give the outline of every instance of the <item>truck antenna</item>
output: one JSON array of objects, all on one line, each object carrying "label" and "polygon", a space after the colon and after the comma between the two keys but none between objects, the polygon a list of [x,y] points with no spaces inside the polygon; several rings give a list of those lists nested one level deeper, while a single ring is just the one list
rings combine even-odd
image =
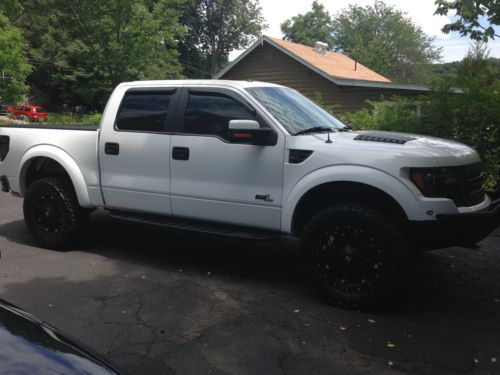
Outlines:
[{"label": "truck antenna", "polygon": [[330,137],[330,134],[331,130],[330,129],[326,132],[328,132],[327,135],[328,133],[328,138],[325,143],[329,144],[333,142],[331,141]]}]

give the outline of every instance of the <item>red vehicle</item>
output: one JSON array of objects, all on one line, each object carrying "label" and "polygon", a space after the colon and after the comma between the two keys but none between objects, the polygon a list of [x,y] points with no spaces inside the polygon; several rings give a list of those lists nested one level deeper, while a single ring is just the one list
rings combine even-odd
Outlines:
[{"label": "red vehicle", "polygon": [[48,121],[48,113],[43,107],[30,105],[20,105],[22,106],[15,107],[12,112],[12,118],[15,119],[17,118],[25,120],[36,121]]}]

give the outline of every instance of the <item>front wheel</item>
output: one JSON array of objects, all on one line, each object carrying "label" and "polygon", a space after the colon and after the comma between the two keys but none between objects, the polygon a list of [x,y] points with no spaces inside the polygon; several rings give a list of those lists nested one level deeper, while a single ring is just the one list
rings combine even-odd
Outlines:
[{"label": "front wheel", "polygon": [[410,252],[402,229],[392,220],[376,210],[353,203],[335,205],[324,210],[313,217],[305,227],[301,240],[301,249],[313,278],[327,297],[335,304],[355,309],[369,309],[380,308],[398,289]]},{"label": "front wheel", "polygon": [[25,222],[34,239],[41,247],[61,250],[66,249],[75,243],[81,236],[87,227],[89,220],[89,211],[79,206],[75,191],[69,179],[62,177],[50,177],[40,179],[32,183],[26,191],[24,202],[24,214]]}]

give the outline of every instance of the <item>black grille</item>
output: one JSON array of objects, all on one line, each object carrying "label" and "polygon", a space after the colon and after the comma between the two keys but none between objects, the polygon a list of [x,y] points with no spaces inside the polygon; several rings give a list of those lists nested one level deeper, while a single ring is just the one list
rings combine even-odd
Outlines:
[{"label": "black grille", "polygon": [[463,202],[455,202],[460,206],[471,206],[476,205],[480,203],[484,200],[485,195],[484,186],[484,180],[483,167],[481,161],[473,164],[467,165],[463,167],[464,179],[464,197]]},{"label": "black grille", "polygon": [[290,151],[289,158],[289,163],[292,164],[299,164],[305,161],[313,152],[314,151],[308,150],[291,149]]}]

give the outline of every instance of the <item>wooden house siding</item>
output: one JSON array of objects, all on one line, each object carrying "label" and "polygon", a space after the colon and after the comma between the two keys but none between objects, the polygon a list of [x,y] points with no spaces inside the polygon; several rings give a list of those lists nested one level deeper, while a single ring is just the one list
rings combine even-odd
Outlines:
[{"label": "wooden house siding", "polygon": [[265,42],[261,46],[257,47],[218,79],[239,80],[248,80],[268,82],[287,86],[295,89],[311,99],[315,99],[317,92],[321,94],[323,104],[336,106],[333,112],[337,113],[357,111],[367,106],[366,100],[380,101],[382,97],[386,99],[395,95],[407,97],[416,97],[423,95],[421,91],[402,90],[354,86],[340,86],[335,84],[296,60]]}]

